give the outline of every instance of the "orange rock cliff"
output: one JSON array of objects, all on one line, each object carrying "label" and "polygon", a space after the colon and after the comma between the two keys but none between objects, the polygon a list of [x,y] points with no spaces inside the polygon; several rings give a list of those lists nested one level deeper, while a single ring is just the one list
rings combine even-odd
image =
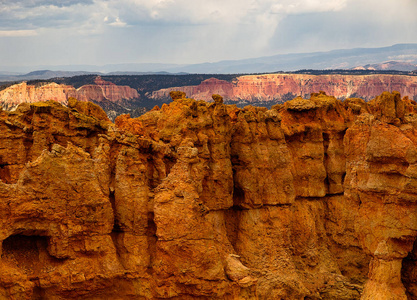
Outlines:
[{"label": "orange rock cliff", "polygon": [[0,92],[0,107],[9,110],[13,109],[22,103],[31,103],[48,100],[53,100],[66,105],[68,101],[68,98],[73,97],[81,101],[93,101],[97,103],[100,103],[104,101],[109,101],[113,103],[119,103],[125,100],[137,99],[141,97],[136,90],[127,86],[119,86],[109,82],[105,81],[99,76],[94,80],[95,84],[84,85],[77,89],[72,86],[63,84],[51,83],[45,83],[39,86],[29,85],[25,82],[13,85],[1,91]]},{"label": "orange rock cliff", "polygon": [[367,103],[360,99],[351,98],[341,102],[323,92],[314,94],[307,100],[299,97],[269,109],[249,106],[242,109],[224,104],[221,96],[213,95],[213,103],[188,99],[183,92],[171,92],[172,102],[134,119],[122,114],[113,125],[97,105],[69,98],[67,108],[53,101],[22,104],[13,112],[0,111],[0,299],[301,299],[417,299],[416,245],[417,229],[417,104],[396,92],[386,92]]},{"label": "orange rock cliff", "polygon": [[155,91],[149,95],[150,98],[157,99],[168,97],[170,91],[177,90],[185,92],[189,97],[209,101],[212,94],[220,94],[229,102],[261,103],[265,104],[269,102],[284,102],[292,99],[297,96],[305,97],[309,97],[311,93],[321,90],[340,99],[345,99],[351,97],[359,97],[366,100],[370,100],[385,91],[398,91],[404,96],[408,96],[412,99],[417,100],[417,76],[393,75],[376,74],[372,75],[319,75],[297,74],[266,74],[262,75],[251,75],[239,76],[232,82],[221,80],[214,78],[203,81],[200,85],[176,87]]}]

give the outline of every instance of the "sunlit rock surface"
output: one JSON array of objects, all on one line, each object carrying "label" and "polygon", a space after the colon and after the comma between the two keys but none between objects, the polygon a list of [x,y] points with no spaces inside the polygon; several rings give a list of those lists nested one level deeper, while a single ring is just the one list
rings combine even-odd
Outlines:
[{"label": "sunlit rock surface", "polygon": [[12,110],[22,103],[33,103],[41,101],[53,100],[65,105],[68,103],[68,99],[72,97],[76,98],[81,101],[93,101],[97,103],[101,103],[105,101],[112,103],[120,103],[125,100],[138,99],[140,96],[136,90],[127,86],[119,86],[110,82],[104,81],[99,75],[95,80],[95,84],[88,85],[84,85],[77,89],[70,85],[58,84],[53,82],[51,83],[41,83],[37,85],[29,85],[25,82],[8,87],[0,92],[0,107],[8,110]]},{"label": "sunlit rock surface", "polygon": [[183,92],[171,92],[172,102],[135,119],[123,114],[112,124],[98,106],[70,98],[67,108],[54,101],[22,104],[13,112],[0,111],[0,299],[301,299],[417,299],[417,242],[417,126],[416,103],[397,93],[384,93],[368,103],[354,97],[343,102],[323,92],[312,94],[310,99],[297,98],[269,109],[249,106],[242,109],[224,104],[221,96],[213,95],[213,103],[188,99]]},{"label": "sunlit rock surface", "polygon": [[208,79],[195,86],[185,86],[168,88],[155,91],[151,94],[151,98],[156,99],[167,97],[170,91],[177,90],[183,91],[191,98],[200,99],[210,101],[212,94],[219,94],[223,96],[226,101],[240,103],[260,103],[264,104],[282,102],[292,99],[297,96],[308,98],[310,94],[321,90],[325,91],[328,95],[332,95],[339,99],[345,99],[351,97],[359,97],[366,100],[371,100],[385,91],[398,91],[404,96],[408,96],[412,99],[417,100],[417,76],[393,75],[386,74],[364,75],[336,75],[338,74],[324,75],[294,74],[260,74],[258,75],[249,75],[239,76],[231,82],[214,78]]}]

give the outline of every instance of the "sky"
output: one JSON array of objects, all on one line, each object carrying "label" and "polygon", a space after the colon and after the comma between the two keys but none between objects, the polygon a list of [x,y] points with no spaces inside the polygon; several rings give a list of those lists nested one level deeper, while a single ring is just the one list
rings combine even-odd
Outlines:
[{"label": "sky", "polygon": [[401,43],[417,43],[417,0],[136,0],[0,0],[0,72],[8,68],[47,65],[99,65],[125,63],[164,63],[187,64],[260,57],[278,54],[323,51],[361,47],[381,47]]}]

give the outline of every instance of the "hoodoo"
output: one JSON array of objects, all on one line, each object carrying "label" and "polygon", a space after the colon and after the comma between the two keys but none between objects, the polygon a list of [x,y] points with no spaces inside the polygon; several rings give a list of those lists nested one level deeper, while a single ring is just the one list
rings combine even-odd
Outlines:
[{"label": "hoodoo", "polygon": [[[0,299],[288,299],[361,299],[365,300],[398,299],[417,299],[417,242],[417,103],[395,92],[385,92],[369,102],[356,98],[340,101],[324,92],[310,94],[310,99],[297,98],[269,109],[249,106],[242,108],[224,104],[221,96],[213,95],[213,103],[186,98],[184,92],[171,92],[172,102],[134,119],[122,114],[113,124],[96,104],[69,99],[67,107],[53,101],[20,104],[14,112],[0,111]],[[115,87],[95,82],[106,91]]]}]

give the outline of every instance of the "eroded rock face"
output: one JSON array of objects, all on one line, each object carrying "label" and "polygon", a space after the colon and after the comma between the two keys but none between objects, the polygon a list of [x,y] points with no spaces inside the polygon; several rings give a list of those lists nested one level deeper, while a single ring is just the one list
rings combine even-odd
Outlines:
[{"label": "eroded rock face", "polygon": [[404,96],[408,96],[412,99],[416,100],[417,94],[417,77],[413,76],[384,75],[380,74],[376,75],[317,75],[295,74],[266,74],[264,75],[247,75],[237,77],[235,81],[230,82],[214,78],[203,81],[200,85],[192,86],[175,87],[156,91],[152,93],[151,98],[159,99],[167,97],[172,90],[179,90],[185,92],[189,97],[202,100],[211,101],[211,94],[219,94],[223,96],[225,100],[232,102],[261,103],[266,103],[270,102],[274,103],[287,101],[297,96],[307,97],[312,93],[322,90],[328,94],[334,96],[339,99],[345,99],[351,97],[360,97],[366,100],[371,100],[385,91],[398,91]]},{"label": "eroded rock face", "polygon": [[417,190],[416,186],[417,132],[416,103],[395,93],[384,93],[368,103],[356,98],[341,102],[323,92],[311,95],[310,99],[297,98],[269,109],[248,106],[242,109],[224,104],[221,96],[213,95],[213,103],[188,99],[183,92],[170,93],[174,101],[135,119],[122,114],[113,125],[98,106],[70,98],[67,108],[55,102],[22,104],[13,112],[0,111],[0,299],[352,299],[416,299],[416,284]]},{"label": "eroded rock face", "polygon": [[76,98],[81,101],[93,101],[97,103],[100,103],[104,101],[109,101],[112,103],[119,103],[125,100],[137,99],[140,97],[137,91],[127,86],[119,86],[110,82],[104,81],[99,75],[95,80],[95,85],[85,85],[77,89],[72,86],[63,84],[51,83],[43,84],[39,86],[31,85],[27,85],[25,82],[13,85],[1,91],[0,92],[0,107],[9,110],[16,108],[20,103],[32,103],[49,100],[53,100],[66,105],[71,97]]},{"label": "eroded rock face", "polygon": [[22,103],[33,103],[41,101],[49,100],[53,100],[62,104],[66,104],[67,98],[76,96],[76,90],[72,86],[56,84],[57,83],[51,83],[36,87],[33,85],[27,85],[26,82],[21,82],[23,83],[13,85],[1,91],[0,92],[0,106],[5,109],[9,110],[13,109]]}]

